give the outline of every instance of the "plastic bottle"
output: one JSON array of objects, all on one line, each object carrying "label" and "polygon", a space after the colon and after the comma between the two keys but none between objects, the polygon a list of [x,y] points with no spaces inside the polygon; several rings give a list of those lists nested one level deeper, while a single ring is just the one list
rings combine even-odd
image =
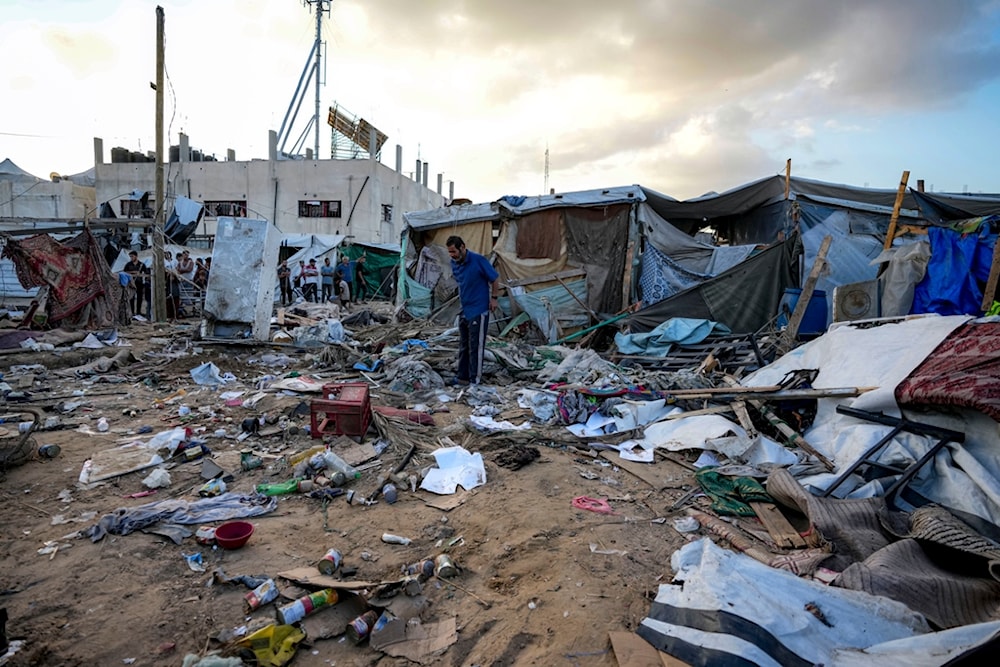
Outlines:
[{"label": "plastic bottle", "polygon": [[308,459],[317,454],[322,453],[325,449],[325,445],[316,445],[304,451],[289,457],[288,461],[289,467],[294,467],[299,463]]},{"label": "plastic bottle", "polygon": [[269,496],[285,495],[298,492],[300,479],[294,478],[285,482],[277,483],[263,483],[256,486],[257,493]]},{"label": "plastic bottle", "polygon": [[403,537],[396,535],[388,533],[383,533],[381,540],[385,543],[392,544],[406,545],[410,545],[413,541],[409,538]]},{"label": "plastic bottle", "polygon": [[333,471],[338,471],[344,474],[347,480],[360,478],[362,473],[346,462],[339,455],[327,449],[323,454],[323,458],[327,468]]}]

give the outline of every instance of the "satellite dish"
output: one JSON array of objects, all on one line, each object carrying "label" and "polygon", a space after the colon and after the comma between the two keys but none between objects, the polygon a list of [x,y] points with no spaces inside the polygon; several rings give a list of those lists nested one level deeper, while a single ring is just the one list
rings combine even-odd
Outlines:
[{"label": "satellite dish", "polygon": [[60,174],[57,172],[51,172],[50,174],[50,178],[52,182],[56,182],[56,183],[60,182],[62,178]]}]

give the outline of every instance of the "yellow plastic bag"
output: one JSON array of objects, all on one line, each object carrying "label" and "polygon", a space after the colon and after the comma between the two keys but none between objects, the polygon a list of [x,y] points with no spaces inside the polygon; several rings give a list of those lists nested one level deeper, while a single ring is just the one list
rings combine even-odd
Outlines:
[{"label": "yellow plastic bag", "polygon": [[298,645],[306,636],[303,631],[291,625],[278,625],[272,624],[257,631],[237,642],[237,646],[248,649],[253,653],[261,667],[284,667],[294,656]]}]

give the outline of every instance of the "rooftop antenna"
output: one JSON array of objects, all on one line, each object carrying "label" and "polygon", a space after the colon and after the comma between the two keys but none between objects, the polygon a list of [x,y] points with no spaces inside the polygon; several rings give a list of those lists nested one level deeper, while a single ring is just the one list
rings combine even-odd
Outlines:
[{"label": "rooftop antenna", "polygon": [[544,157],[544,186],[543,193],[547,194],[551,194],[549,191],[549,148],[547,142]]},{"label": "rooftop antenna", "polygon": [[314,156],[318,159],[319,153],[320,121],[319,123],[320,95],[321,86],[325,84],[325,71],[321,69],[326,48],[326,43],[322,41],[322,22],[324,13],[329,17],[332,0],[302,0],[304,4],[315,8],[316,31],[314,43],[278,133],[278,150],[283,153],[300,108],[305,98],[310,82],[315,84],[315,99],[314,112],[306,129],[293,147],[297,149],[310,128],[314,130]]}]

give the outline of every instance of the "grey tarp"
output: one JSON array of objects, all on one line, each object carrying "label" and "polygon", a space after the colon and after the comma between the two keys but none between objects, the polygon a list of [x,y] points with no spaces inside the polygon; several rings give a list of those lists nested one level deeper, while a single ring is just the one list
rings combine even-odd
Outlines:
[{"label": "grey tarp", "polygon": [[648,332],[666,320],[676,317],[711,320],[725,325],[738,334],[755,332],[769,322],[777,313],[786,288],[798,286],[796,265],[801,246],[798,235],[776,244],[717,276],[631,315],[627,320],[632,333]]}]

